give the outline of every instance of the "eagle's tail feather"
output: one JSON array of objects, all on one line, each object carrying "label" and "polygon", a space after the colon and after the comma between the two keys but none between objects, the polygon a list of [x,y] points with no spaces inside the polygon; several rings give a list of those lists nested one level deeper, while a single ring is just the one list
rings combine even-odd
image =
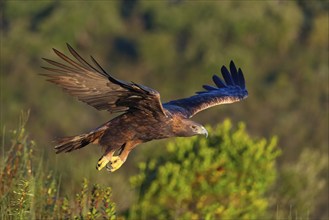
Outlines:
[{"label": "eagle's tail feather", "polygon": [[84,147],[91,143],[96,143],[100,137],[104,134],[105,130],[106,129],[99,129],[89,133],[75,136],[65,137],[61,138],[56,141],[58,144],[55,146],[56,154],[63,152],[70,152]]}]

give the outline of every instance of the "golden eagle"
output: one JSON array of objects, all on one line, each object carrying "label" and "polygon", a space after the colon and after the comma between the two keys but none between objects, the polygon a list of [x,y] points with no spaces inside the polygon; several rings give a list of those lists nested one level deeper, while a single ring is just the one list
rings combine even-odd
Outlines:
[{"label": "golden eagle", "polygon": [[[117,79],[112,76],[101,67],[93,57],[91,57],[94,65],[88,63],[67,43],[68,49],[75,59],[72,59],[55,49],[52,50],[65,62],[61,63],[44,58],[43,59],[54,67],[42,67],[52,73],[41,74],[47,77],[47,80],[58,85],[71,95],[99,110],[105,110],[111,113],[118,112],[123,113],[88,133],[64,138],[58,140],[58,144],[55,148],[57,153],[68,152],[79,149],[92,143],[101,145],[105,149],[103,155],[99,160],[96,168],[99,170],[106,166],[108,170],[112,172],[118,169],[126,160],[129,153],[133,149],[139,144],[153,140],[174,137],[187,137],[202,134],[208,136],[207,130],[201,125],[189,119],[197,113],[203,110],[216,105],[237,102],[247,97],[248,93],[245,87],[245,81],[241,68],[237,69],[233,61],[230,62],[229,71],[224,65],[221,69],[224,80],[223,82],[217,75],[213,75],[213,80],[216,86],[203,85],[204,91],[197,92],[197,94],[188,98],[175,100],[165,103],[161,102],[159,92],[143,85],[132,82],[127,82]],[[113,154],[117,151],[117,155]]]}]

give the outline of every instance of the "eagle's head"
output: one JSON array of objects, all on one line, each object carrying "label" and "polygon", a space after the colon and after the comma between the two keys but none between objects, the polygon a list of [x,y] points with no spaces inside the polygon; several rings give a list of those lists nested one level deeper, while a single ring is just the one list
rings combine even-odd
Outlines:
[{"label": "eagle's head", "polygon": [[208,136],[208,132],[205,128],[205,127],[198,123],[188,119],[182,119],[178,121],[180,122],[175,123],[174,130],[175,135],[181,137],[188,137],[196,135],[205,135],[206,137]]}]

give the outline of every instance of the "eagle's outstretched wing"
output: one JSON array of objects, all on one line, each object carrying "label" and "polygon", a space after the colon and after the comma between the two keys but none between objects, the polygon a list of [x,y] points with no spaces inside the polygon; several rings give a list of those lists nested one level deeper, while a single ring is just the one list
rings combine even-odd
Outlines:
[{"label": "eagle's outstretched wing", "polygon": [[171,112],[176,113],[180,113],[187,118],[189,118],[201,111],[211,107],[217,105],[236,102],[241,100],[247,97],[248,93],[245,87],[245,80],[241,69],[237,69],[232,60],[230,63],[230,72],[224,65],[221,69],[222,74],[225,82],[224,82],[216,75],[213,76],[213,80],[217,87],[206,85],[202,86],[206,91],[197,92],[197,95],[191,96],[192,97],[171,101],[162,105]]},{"label": "eagle's outstretched wing", "polygon": [[94,66],[88,63],[68,44],[67,45],[70,53],[74,56],[75,60],[72,59],[55,49],[53,49],[58,56],[66,62],[64,64],[44,58],[43,59],[56,68],[44,67],[43,68],[54,73],[40,74],[49,78],[47,80],[58,85],[70,94],[76,97],[80,100],[94,107],[99,110],[106,110],[112,113],[115,112],[123,112],[137,110],[157,112],[161,114],[165,114],[160,100],[160,95],[157,91],[142,85],[131,82],[131,83],[116,79],[104,70],[96,61],[92,56],[91,58],[94,64]]}]

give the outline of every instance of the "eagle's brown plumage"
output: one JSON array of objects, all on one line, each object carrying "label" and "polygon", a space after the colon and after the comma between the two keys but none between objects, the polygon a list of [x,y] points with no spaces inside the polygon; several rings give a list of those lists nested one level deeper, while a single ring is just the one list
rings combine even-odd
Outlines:
[{"label": "eagle's brown plumage", "polygon": [[[161,104],[160,95],[157,91],[142,85],[131,82],[131,83],[116,79],[108,73],[91,57],[94,65],[88,64],[71,46],[67,44],[69,50],[75,59],[70,58],[54,48],[54,52],[65,62],[61,63],[44,58],[44,60],[54,67],[42,67],[50,72],[42,75],[46,76],[48,81],[56,84],[73,96],[99,110],[106,110],[111,113],[116,112],[121,112],[122,114],[88,133],[84,134],[60,139],[56,148],[56,153],[69,152],[83,147],[91,143],[99,144],[104,147],[105,151],[97,165],[98,171],[107,165],[108,170],[112,172],[119,168],[125,161],[130,151],[139,144],[153,140],[179,136],[186,137],[201,134],[207,134],[206,129],[201,125],[188,119],[197,113],[205,109],[216,105],[235,102],[246,98],[248,94],[245,85],[243,74],[240,68],[238,71],[231,60],[229,71],[224,65],[221,70],[225,83],[216,74],[212,77],[217,87],[207,85],[203,86],[206,91],[202,91],[191,97],[172,101]],[[118,151],[118,155],[114,156],[115,151]]]}]

